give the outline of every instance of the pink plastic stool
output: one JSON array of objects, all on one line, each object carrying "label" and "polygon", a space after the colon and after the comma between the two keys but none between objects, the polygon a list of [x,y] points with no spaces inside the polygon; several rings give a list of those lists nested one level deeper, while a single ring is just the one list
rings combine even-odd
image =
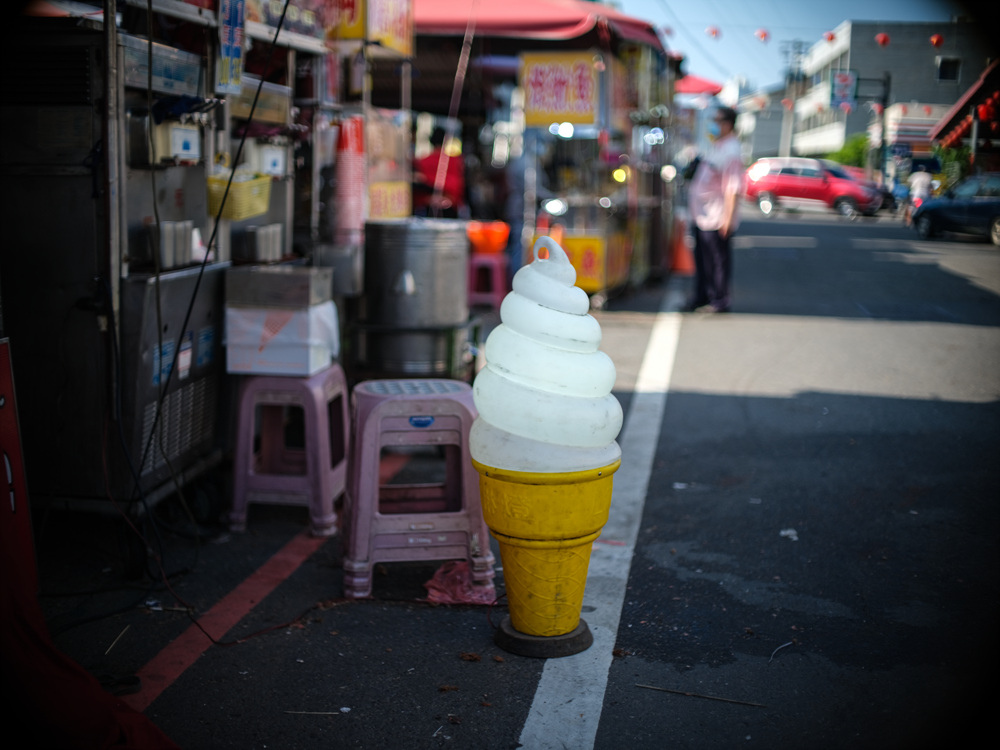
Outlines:
[{"label": "pink plastic stool", "polygon": [[487,254],[473,253],[469,256],[468,273],[468,302],[469,306],[487,305],[498,311],[507,291],[507,258],[503,253],[495,254]]},{"label": "pink plastic stool", "polygon": [[[352,397],[352,452],[345,509],[344,595],[350,598],[370,597],[372,588],[371,568],[377,562],[468,559],[473,585],[492,585],[494,560],[489,544],[489,533],[482,516],[478,475],[471,463],[468,444],[469,431],[477,413],[473,402],[471,386],[463,381],[440,379],[368,380],[355,386]],[[380,484],[379,474],[383,447],[405,449],[411,446],[443,446],[445,450],[445,484]]]},{"label": "pink plastic stool", "polygon": [[[313,376],[249,376],[242,385],[239,399],[234,457],[234,486],[230,528],[232,532],[245,532],[248,503],[304,505],[309,507],[313,536],[330,536],[337,532],[334,502],[344,491],[346,486],[349,425],[348,394],[345,375],[339,364],[335,363]],[[288,406],[301,408],[304,424],[304,448],[289,447],[285,440],[285,422]],[[260,413],[259,447],[255,449],[258,406]]]}]

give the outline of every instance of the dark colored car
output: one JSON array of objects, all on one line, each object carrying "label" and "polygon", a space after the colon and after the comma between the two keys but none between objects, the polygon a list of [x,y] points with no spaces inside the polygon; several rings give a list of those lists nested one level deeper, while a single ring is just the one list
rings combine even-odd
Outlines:
[{"label": "dark colored car", "polygon": [[841,170],[827,165],[816,159],[793,157],[767,157],[757,161],[746,171],[745,192],[747,199],[755,201],[763,214],[769,215],[782,206],[804,209],[817,208],[821,210],[834,210],[844,216],[853,218],[859,213],[874,215],[882,205],[882,196],[880,192],[857,181]]},{"label": "dark colored car", "polygon": [[912,216],[912,223],[921,238],[930,238],[943,231],[983,236],[989,238],[995,245],[1000,246],[1000,172],[991,172],[969,177],[939,196],[925,202],[915,210]]}]

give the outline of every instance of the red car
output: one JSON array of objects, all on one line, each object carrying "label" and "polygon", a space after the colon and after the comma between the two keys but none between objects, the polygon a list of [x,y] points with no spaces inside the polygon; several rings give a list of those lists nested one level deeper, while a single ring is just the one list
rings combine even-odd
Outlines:
[{"label": "red car", "polygon": [[771,157],[757,160],[746,172],[745,197],[756,202],[764,215],[770,215],[780,208],[834,210],[846,217],[853,218],[859,213],[870,216],[875,214],[882,205],[882,196],[879,191],[852,178],[837,166],[814,159],[794,157]]}]

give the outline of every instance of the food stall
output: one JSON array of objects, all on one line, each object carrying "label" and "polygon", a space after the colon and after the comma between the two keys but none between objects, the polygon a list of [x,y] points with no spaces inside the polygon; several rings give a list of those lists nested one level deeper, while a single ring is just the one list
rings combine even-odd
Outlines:
[{"label": "food stall", "polygon": [[[10,338],[32,500],[111,513],[117,500],[138,515],[219,463],[229,451],[232,400],[224,338],[226,270],[241,264],[323,265],[322,243],[334,244],[339,219],[338,169],[350,165],[364,182],[354,222],[408,212],[408,124],[398,114],[375,111],[365,97],[365,58],[378,54],[408,55],[368,25],[365,37],[351,41],[338,19],[348,19],[331,0],[292,0],[288,4],[254,0],[97,0],[46,7],[44,17],[20,17],[4,51],[6,67],[22,71],[5,100],[6,129],[0,156],[9,243],[25,250],[0,257],[3,334]],[[370,2],[394,33],[412,41],[410,0]],[[337,158],[345,122],[361,122],[360,159]],[[343,3],[356,11],[365,4]]]},{"label": "food stall", "polygon": [[589,293],[595,307],[628,284],[642,284],[663,255],[653,251],[653,240],[663,242],[664,234],[652,224],[662,221],[663,185],[659,178],[664,133],[656,121],[661,116],[656,104],[656,88],[651,84],[654,59],[649,48],[625,46],[618,56],[599,50],[524,52],[520,57],[519,83],[525,94],[526,137],[538,139],[545,145],[532,152],[538,155],[533,190],[537,200],[536,234],[555,233],[577,271],[577,285]]}]

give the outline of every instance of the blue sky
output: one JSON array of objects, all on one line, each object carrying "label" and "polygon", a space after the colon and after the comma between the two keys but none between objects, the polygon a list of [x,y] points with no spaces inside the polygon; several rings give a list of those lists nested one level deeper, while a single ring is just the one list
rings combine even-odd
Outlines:
[{"label": "blue sky", "polygon": [[[783,43],[801,40],[807,49],[844,20],[889,21],[946,21],[961,11],[961,4],[946,0],[619,0],[622,12],[648,21],[671,32],[664,36],[668,49],[685,55],[685,71],[722,83],[735,76],[743,76],[757,87],[769,87],[783,81],[786,64],[782,54]],[[754,35],[758,29],[767,30],[769,37],[765,44]],[[720,31],[714,38],[705,32],[712,25]]]}]

